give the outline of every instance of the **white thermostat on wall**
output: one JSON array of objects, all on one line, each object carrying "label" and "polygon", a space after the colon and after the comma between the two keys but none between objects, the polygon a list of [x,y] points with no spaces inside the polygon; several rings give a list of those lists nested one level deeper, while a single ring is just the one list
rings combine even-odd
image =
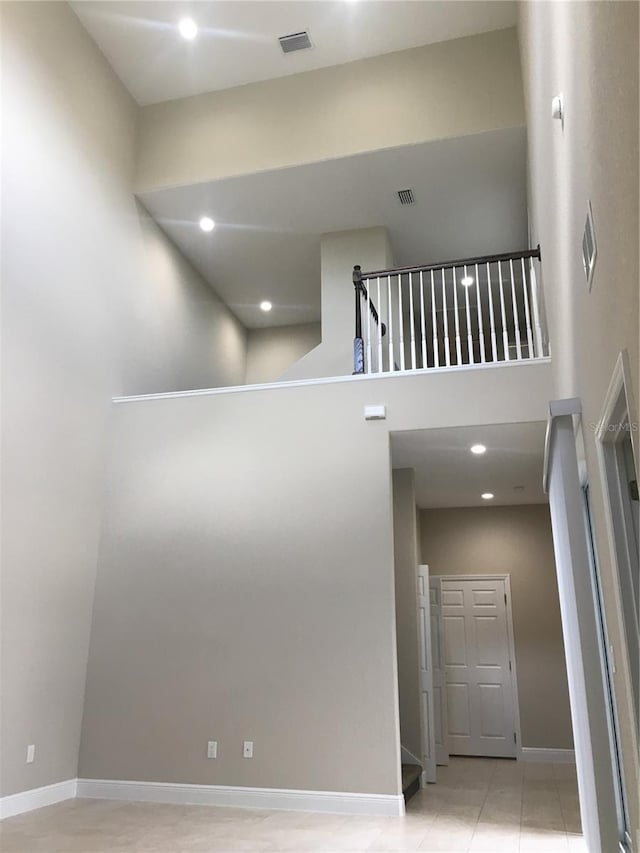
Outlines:
[{"label": "white thermostat on wall", "polygon": [[366,405],[364,408],[364,414],[365,420],[379,420],[386,419],[386,406],[382,404],[376,405]]}]

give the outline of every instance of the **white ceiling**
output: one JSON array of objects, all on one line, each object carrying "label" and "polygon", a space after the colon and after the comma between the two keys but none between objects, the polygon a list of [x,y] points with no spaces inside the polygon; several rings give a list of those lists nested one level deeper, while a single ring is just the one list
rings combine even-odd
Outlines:
[{"label": "white ceiling", "polygon": [[[526,181],[526,129],[514,128],[452,139],[212,182],[143,193],[140,198],[159,224],[248,328],[318,321],[320,316],[320,237],[323,233],[375,226],[387,226],[397,264],[426,263],[517,250],[527,247]],[[415,191],[416,205],[401,207],[395,191],[411,187]],[[201,216],[207,214],[217,222],[214,232],[205,235],[197,226]],[[272,301],[275,309],[267,316],[256,307],[263,298]]]},{"label": "white ceiling", "polygon": [[[283,76],[422,45],[512,26],[516,23],[516,3],[505,0],[490,3],[483,0],[409,0],[372,0],[329,2],[279,2],[244,0],[213,2],[182,2],[146,0],[139,2],[104,0],[79,0],[70,4],[137,102],[148,104]],[[314,48],[284,56],[276,38],[303,30],[308,30]],[[199,26],[199,34],[192,42],[181,38],[175,26],[182,17],[192,17]]]},{"label": "white ceiling", "polygon": [[[542,486],[544,447],[546,423],[540,422],[519,424],[495,425],[453,429],[419,430],[392,434],[391,441],[393,468],[415,468],[416,501],[419,508],[434,508],[547,503]],[[476,443],[484,444],[488,449],[483,456],[474,456],[469,448]],[[492,492],[495,496],[493,501],[484,501],[480,496],[484,492]],[[524,487],[521,492],[514,487]]]}]

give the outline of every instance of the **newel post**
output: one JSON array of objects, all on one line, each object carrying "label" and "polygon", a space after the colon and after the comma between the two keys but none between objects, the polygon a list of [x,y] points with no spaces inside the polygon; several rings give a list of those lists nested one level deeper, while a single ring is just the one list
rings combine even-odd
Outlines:
[{"label": "newel post", "polygon": [[364,344],[362,336],[361,294],[362,288],[361,265],[355,265],[353,269],[353,279],[355,299],[355,325],[354,348],[354,374],[364,374]]}]

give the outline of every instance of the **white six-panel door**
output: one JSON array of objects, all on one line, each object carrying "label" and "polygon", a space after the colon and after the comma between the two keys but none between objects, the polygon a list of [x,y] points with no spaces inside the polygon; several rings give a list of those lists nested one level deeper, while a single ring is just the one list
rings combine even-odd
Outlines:
[{"label": "white six-panel door", "polygon": [[442,579],[442,616],[447,703],[448,742],[450,754],[504,757],[516,757],[516,731],[505,579],[450,578]]}]

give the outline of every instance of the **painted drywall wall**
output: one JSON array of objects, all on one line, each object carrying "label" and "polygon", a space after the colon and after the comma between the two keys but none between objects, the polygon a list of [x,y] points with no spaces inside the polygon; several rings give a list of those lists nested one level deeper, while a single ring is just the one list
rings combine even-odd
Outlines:
[{"label": "painted drywall wall", "polygon": [[277,381],[287,369],[321,343],[321,323],[302,324],[247,330],[247,341],[246,383],[250,384]]},{"label": "painted drywall wall", "polygon": [[[2,793],[6,795],[76,776],[104,473],[105,448],[112,394],[167,390],[244,381],[244,330],[133,200],[132,187],[136,107],[74,15],[64,3],[2,3],[2,109],[3,131],[2,192],[2,382],[3,386],[2,567]],[[27,743],[36,745],[35,763],[25,764]]]},{"label": "painted drywall wall", "polygon": [[[291,384],[274,389],[242,389],[116,404],[89,660],[80,765],[81,777],[389,793],[400,791],[390,452],[389,430],[541,419],[549,397],[549,364],[535,363],[382,378],[348,377],[336,382]],[[387,405],[387,420],[365,422],[363,408],[368,402]],[[244,739],[255,740],[255,759],[243,760],[241,746]],[[219,741],[219,758],[206,760],[206,741]]]},{"label": "painted drywall wall", "polygon": [[420,510],[421,560],[429,565],[431,575],[498,574],[510,573],[511,578],[512,607],[521,725],[522,747],[573,749],[567,679],[549,509],[546,505]]},{"label": "painted drywall wall", "polygon": [[159,391],[235,385],[243,382],[246,371],[247,345],[247,332],[243,326],[158,226],[140,203],[136,202],[138,221],[133,220],[133,247],[136,254],[141,252],[139,285],[132,293],[134,319],[126,321],[130,328],[128,339],[121,344],[126,367],[120,387],[127,390],[118,393],[136,393],[135,388],[147,394],[151,388]]},{"label": "painted drywall wall", "polygon": [[236,175],[335,158],[378,149],[457,136],[524,124],[519,57],[515,29],[506,29],[381,56],[291,76],[143,107],[141,113],[137,177],[139,191],[201,182]]},{"label": "painted drywall wall", "polygon": [[[351,375],[354,366],[353,343],[355,332],[354,288],[352,278],[354,265],[360,264],[364,270],[389,269],[395,265],[386,227],[373,227],[325,234],[321,238],[321,317],[322,339],[320,344],[283,374],[283,379],[296,379]],[[379,306],[382,323],[388,320],[385,306]],[[364,314],[362,323],[367,323]]]},{"label": "painted drywall wall", "polygon": [[392,477],[395,600],[398,670],[398,685],[401,744],[420,760],[423,753],[422,744],[420,708],[417,604],[418,530],[413,469],[395,469]]},{"label": "painted drywall wall", "polygon": [[[637,3],[521,3],[519,27],[528,130],[529,176],[529,204],[533,241],[541,244],[544,285],[554,366],[554,396],[582,398],[583,430],[598,559],[603,586],[609,636],[618,664],[615,680],[616,701],[622,733],[624,765],[633,827],[640,827],[638,741],[624,664],[625,654],[618,590],[606,529],[603,485],[599,474],[593,426],[598,420],[619,351],[628,349],[634,389],[640,387],[639,330],[638,190],[639,168],[638,127],[639,8]],[[587,287],[581,261],[582,237],[589,199],[593,208],[598,255],[591,293]],[[565,105],[565,121],[553,121],[550,116],[551,97],[562,92]],[[631,420],[638,422],[636,399]]]}]

